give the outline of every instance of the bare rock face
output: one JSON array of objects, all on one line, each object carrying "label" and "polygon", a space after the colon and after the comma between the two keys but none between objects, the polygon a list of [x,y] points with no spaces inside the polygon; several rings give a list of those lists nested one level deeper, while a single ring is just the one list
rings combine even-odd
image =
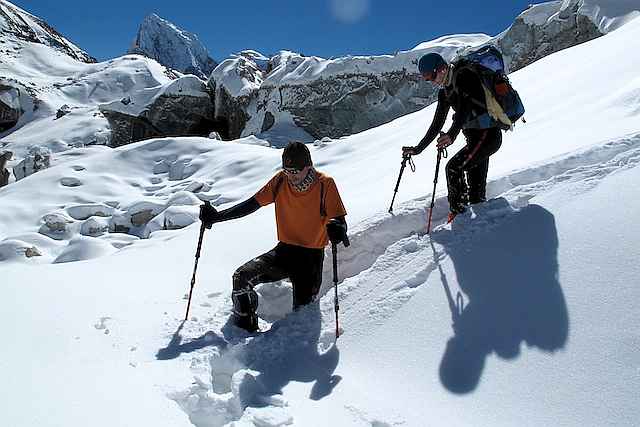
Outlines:
[{"label": "bare rock face", "polygon": [[10,86],[0,84],[0,132],[9,129],[17,124],[18,121],[23,112],[20,106],[20,89]]},{"label": "bare rock face", "polygon": [[41,170],[49,168],[50,164],[51,151],[45,147],[35,146],[30,148],[26,157],[13,168],[14,175],[17,181]]},{"label": "bare rock face", "polygon": [[112,132],[111,146],[115,147],[150,138],[174,136],[207,136],[213,129],[213,104],[206,86],[202,81],[193,76],[184,76],[158,89],[154,94],[150,94],[148,90],[109,104],[100,105],[100,109],[109,122]]},{"label": "bare rock face", "polygon": [[319,80],[307,85],[291,86],[282,88],[284,102],[279,108],[292,113],[294,123],[318,140],[324,137],[336,138],[360,132],[387,122],[425,107],[435,99],[435,91],[431,84],[423,81],[417,74],[405,69],[401,71],[386,72],[379,74],[347,74]]},{"label": "bare rock face", "polygon": [[68,114],[72,111],[72,107],[66,104],[65,104],[59,108],[56,114],[56,119],[59,119],[64,116]]},{"label": "bare rock face", "polygon": [[8,182],[10,175],[9,171],[6,168],[6,164],[12,157],[12,152],[8,151],[3,151],[5,152],[0,151],[0,188],[8,185]]},{"label": "bare rock face", "polygon": [[497,37],[495,41],[503,53],[508,64],[509,71],[513,72],[555,52],[592,40],[603,35],[596,24],[588,17],[577,12],[581,3],[575,2],[563,9],[553,3],[534,5],[517,17],[511,27]]}]

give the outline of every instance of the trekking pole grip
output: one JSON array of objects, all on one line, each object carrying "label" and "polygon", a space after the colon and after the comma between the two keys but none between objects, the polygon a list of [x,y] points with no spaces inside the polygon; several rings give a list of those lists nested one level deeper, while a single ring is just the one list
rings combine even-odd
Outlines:
[{"label": "trekking pole grip", "polygon": [[407,161],[408,161],[413,172],[415,172],[415,165],[411,159],[411,155],[407,154],[403,154],[402,159],[401,166],[394,192],[390,207],[388,211],[389,213],[393,214],[393,206],[399,187],[404,170],[406,166]]}]

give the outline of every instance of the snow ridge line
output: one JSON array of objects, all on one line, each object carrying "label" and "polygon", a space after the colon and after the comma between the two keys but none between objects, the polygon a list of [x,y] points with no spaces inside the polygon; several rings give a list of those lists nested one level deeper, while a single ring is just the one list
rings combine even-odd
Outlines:
[{"label": "snow ridge line", "polygon": [[[489,182],[487,186],[487,197],[492,198],[502,195],[510,199],[515,208],[524,206],[530,198],[558,183],[569,180],[573,174],[590,169],[595,176],[605,172],[610,173],[621,167],[631,167],[639,164],[638,151],[640,151],[640,132],[639,132],[561,157],[546,163],[512,173]],[[431,194],[405,202],[396,208],[393,214],[380,212],[352,227],[349,237],[352,244],[347,249],[340,245],[338,251],[339,273],[339,281],[356,276],[373,265],[377,259],[393,244],[414,234],[422,235],[426,233],[426,226]],[[436,197],[433,212],[432,225],[433,229],[446,221],[448,210],[448,202],[446,196]],[[321,295],[329,291],[334,282],[331,261],[331,248],[325,251],[324,277]]]}]

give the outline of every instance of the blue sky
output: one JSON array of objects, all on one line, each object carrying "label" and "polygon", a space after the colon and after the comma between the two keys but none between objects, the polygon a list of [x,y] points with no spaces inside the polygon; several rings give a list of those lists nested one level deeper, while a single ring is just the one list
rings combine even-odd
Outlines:
[{"label": "blue sky", "polygon": [[319,0],[221,1],[217,0],[181,2],[165,0],[112,0],[102,3],[84,0],[9,0],[14,4],[42,18],[73,42],[100,61],[122,55],[129,47],[143,18],[150,13],[155,13],[182,28],[198,35],[214,59],[220,61],[235,52],[245,49],[254,49],[268,55],[284,49],[327,58],[350,54],[357,55],[392,54],[399,50],[407,50],[422,42],[447,34],[480,32],[494,35],[507,28],[532,0],[434,1],[353,0]]}]

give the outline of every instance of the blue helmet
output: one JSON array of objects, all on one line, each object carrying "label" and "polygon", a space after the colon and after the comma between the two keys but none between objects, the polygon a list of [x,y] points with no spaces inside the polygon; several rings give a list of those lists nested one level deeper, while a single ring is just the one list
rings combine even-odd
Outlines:
[{"label": "blue helmet", "polygon": [[422,56],[419,61],[418,65],[418,69],[421,75],[422,74],[435,72],[438,69],[446,64],[446,63],[442,56],[437,53],[429,53]]}]

